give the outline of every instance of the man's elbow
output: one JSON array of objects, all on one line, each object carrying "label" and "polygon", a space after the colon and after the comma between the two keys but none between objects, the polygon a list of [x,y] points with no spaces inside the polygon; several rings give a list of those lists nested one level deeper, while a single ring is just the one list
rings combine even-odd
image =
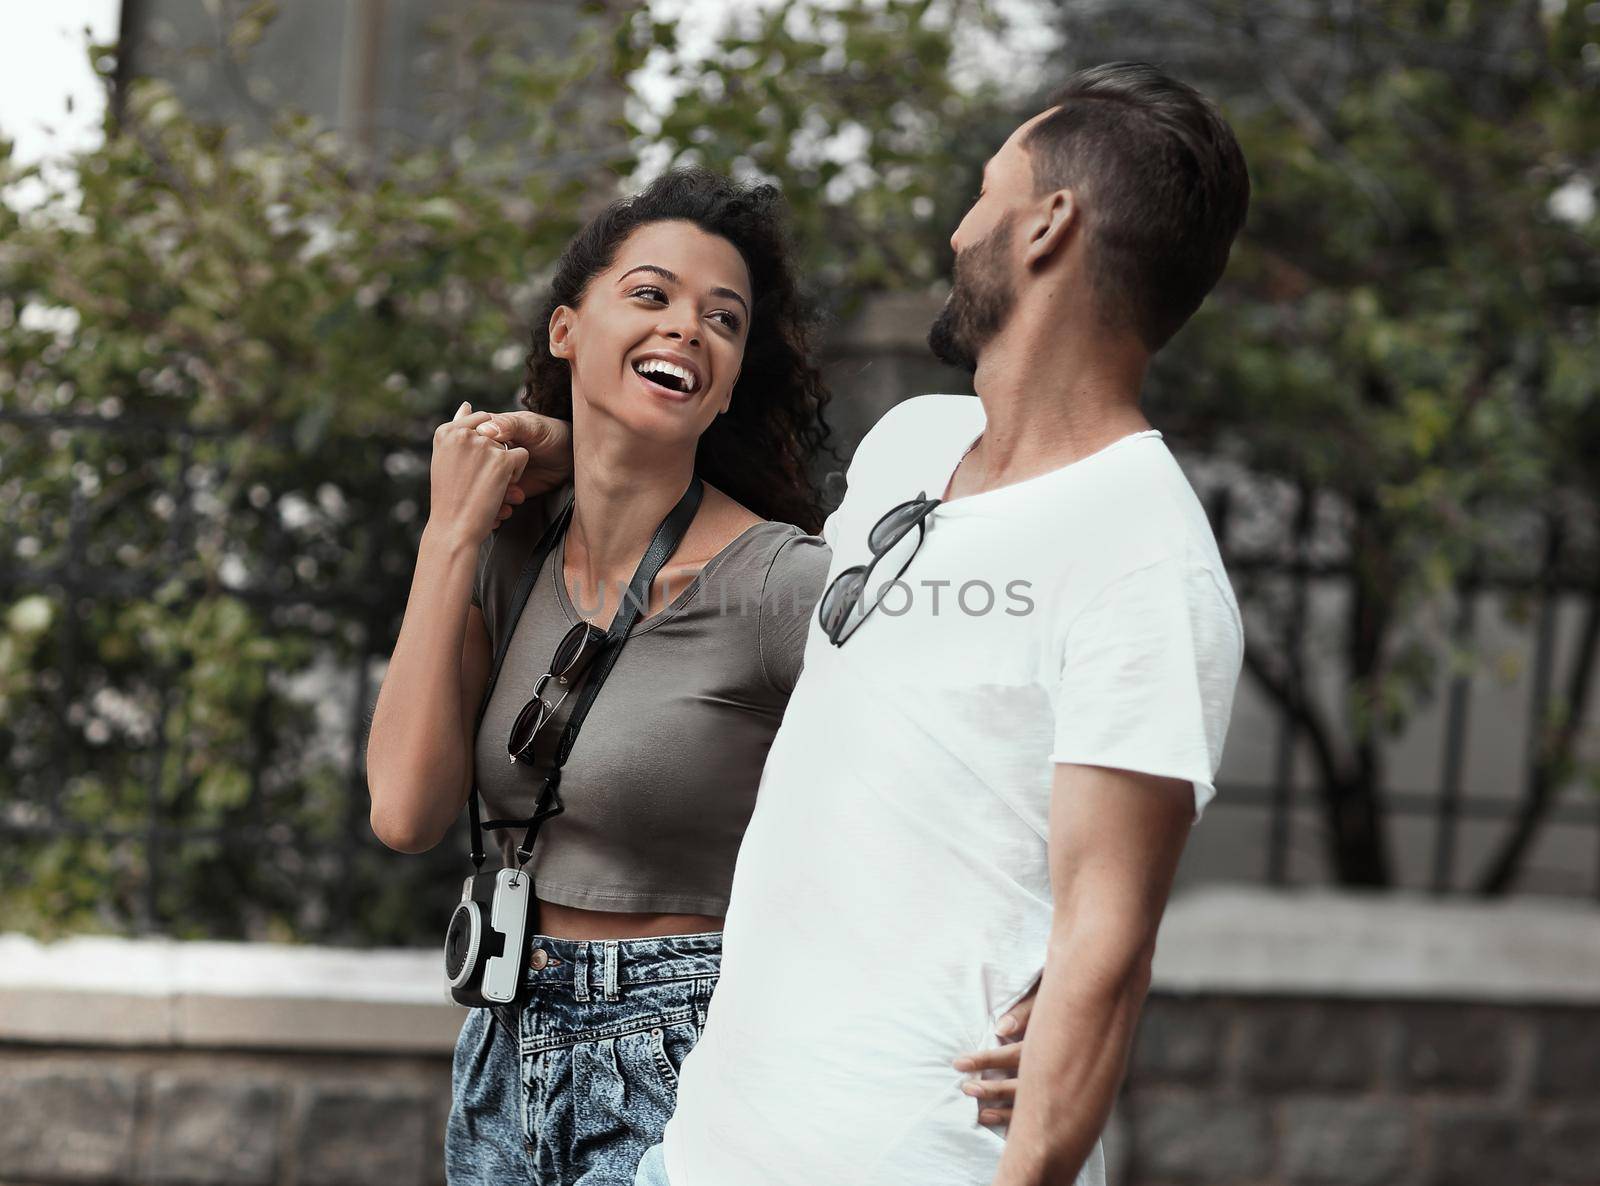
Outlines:
[{"label": "man's elbow", "polygon": [[1154,936],[1136,940],[1125,934],[1098,928],[1086,933],[1081,929],[1057,929],[1050,939],[1048,958],[1062,967],[1076,969],[1080,990],[1122,1002],[1142,1003],[1152,983],[1155,948]]}]

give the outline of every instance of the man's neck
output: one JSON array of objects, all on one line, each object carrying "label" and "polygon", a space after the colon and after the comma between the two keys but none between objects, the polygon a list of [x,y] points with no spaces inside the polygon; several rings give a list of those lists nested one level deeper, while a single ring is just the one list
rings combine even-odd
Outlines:
[{"label": "man's neck", "polygon": [[1103,337],[1063,332],[1058,324],[1032,324],[1027,317],[1014,316],[1006,328],[984,347],[973,385],[985,409],[986,424],[978,444],[958,467],[948,492],[951,498],[978,493],[1018,482],[1081,460],[1121,438],[1151,427],[1140,409],[1139,398],[1149,358],[1137,349],[1109,349]]}]

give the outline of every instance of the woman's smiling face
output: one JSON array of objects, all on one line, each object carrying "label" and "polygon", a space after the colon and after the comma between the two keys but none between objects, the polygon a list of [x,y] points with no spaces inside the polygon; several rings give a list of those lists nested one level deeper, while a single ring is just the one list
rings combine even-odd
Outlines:
[{"label": "woman's smiling face", "polygon": [[590,281],[578,306],[558,306],[550,321],[550,351],[570,364],[575,419],[579,403],[655,440],[697,439],[720,413],[727,410],[742,361],[752,300],[750,277],[742,256],[732,243],[689,222],[676,220],[649,223],[634,230],[619,246],[611,266]]}]

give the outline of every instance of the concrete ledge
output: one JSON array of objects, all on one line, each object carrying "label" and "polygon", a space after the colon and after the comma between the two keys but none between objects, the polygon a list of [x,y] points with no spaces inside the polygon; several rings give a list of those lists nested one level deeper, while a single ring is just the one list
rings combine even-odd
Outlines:
[{"label": "concrete ledge", "polygon": [[400,949],[350,950],[271,944],[196,942],[83,936],[47,945],[21,935],[0,935],[0,1039],[60,1044],[379,1051],[393,1053],[434,1053],[452,1048],[466,1012],[449,1001],[439,951]]},{"label": "concrete ledge", "polygon": [[[385,1053],[442,1053],[451,1049],[465,1013],[448,1000],[437,950],[348,950],[286,945],[79,937],[48,944],[21,935],[0,935],[0,1041],[97,1046],[333,1050]],[[1600,1004],[1600,907],[1573,901],[1527,898],[1492,904],[1402,895],[1356,895],[1327,891],[1275,892],[1252,887],[1213,887],[1185,892],[1168,907],[1158,946],[1153,987],[1155,993],[1553,1004]]]},{"label": "concrete ledge", "polygon": [[1514,1003],[1600,1004],[1600,905],[1565,899],[1525,898],[1488,902],[1403,894],[1356,894],[1329,890],[1269,891],[1253,887],[1214,886],[1185,893],[1169,904],[1158,941],[1153,982],[1156,991]]}]

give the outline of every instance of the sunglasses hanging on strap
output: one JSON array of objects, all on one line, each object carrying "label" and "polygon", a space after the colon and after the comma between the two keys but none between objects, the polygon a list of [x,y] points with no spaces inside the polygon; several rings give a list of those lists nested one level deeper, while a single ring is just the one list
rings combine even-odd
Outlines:
[{"label": "sunglasses hanging on strap", "polygon": [[[462,1005],[481,1006],[515,1003],[523,996],[522,951],[532,927],[534,898],[531,874],[524,872],[543,822],[565,810],[559,791],[562,771],[588,712],[645,605],[659,571],[681,543],[703,498],[703,481],[694,474],[687,490],[655,531],[607,631],[583,621],[569,631],[514,724],[508,746],[510,761],[537,764],[538,742],[580,680],[583,684],[549,761],[549,769],[530,818],[481,822],[476,774],[468,795],[472,860],[477,873],[467,878],[446,937],[446,970],[453,999]],[[498,638],[486,688],[471,737],[475,740],[493,693],[516,624],[544,563],[569,525],[574,500],[569,498],[541,535],[522,570]],[[484,874],[483,829],[525,828],[515,867]],[[558,690],[553,705],[545,697],[553,682]]]}]

